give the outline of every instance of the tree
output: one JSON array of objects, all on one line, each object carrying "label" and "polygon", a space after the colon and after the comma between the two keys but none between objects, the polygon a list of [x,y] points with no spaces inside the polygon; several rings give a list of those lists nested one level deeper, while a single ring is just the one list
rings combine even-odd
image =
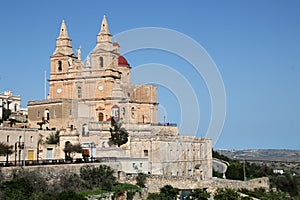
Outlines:
[{"label": "tree", "polygon": [[179,190],[178,188],[174,188],[170,185],[165,185],[164,187],[160,188],[160,193],[149,193],[147,199],[148,200],[157,200],[155,199],[164,200],[170,200],[177,199],[177,195],[179,194]]},{"label": "tree", "polygon": [[124,144],[127,143],[128,139],[128,133],[126,129],[121,127],[122,125],[121,123],[117,123],[112,116],[111,121],[111,125],[110,129],[111,137],[109,138],[109,142],[114,145],[118,145],[118,147],[119,147]]},{"label": "tree", "polygon": [[144,188],[145,186],[147,175],[143,173],[138,173],[138,176],[136,178],[136,183],[137,181],[136,185],[140,186],[138,187]]},{"label": "tree", "polygon": [[14,153],[13,146],[14,145],[9,145],[3,142],[0,142],[0,156],[6,156],[6,164],[8,164],[8,156]]},{"label": "tree", "polygon": [[230,164],[227,169],[226,174],[226,178],[236,180],[244,180],[244,177],[243,164],[238,161],[235,161],[231,163]]},{"label": "tree", "polygon": [[210,198],[210,193],[205,190],[207,189],[196,189],[192,191],[189,195],[187,199],[200,200],[208,200],[206,199]]},{"label": "tree", "polygon": [[176,199],[176,198],[179,193],[179,189],[175,188],[174,188],[170,185],[165,185],[164,187],[160,188],[160,192],[162,196],[167,197],[173,199],[173,198]]},{"label": "tree", "polygon": [[7,121],[8,120],[11,113],[11,110],[9,109],[7,109],[3,107],[2,119],[3,121]]},{"label": "tree", "polygon": [[275,184],[277,188],[284,192],[286,192],[290,194],[292,196],[299,196],[299,187],[298,182],[296,177],[291,175],[291,174],[288,173],[284,175],[278,175],[271,177],[271,182]]},{"label": "tree", "polygon": [[69,141],[67,144],[66,142],[65,148],[62,150],[65,152],[66,156],[66,160],[71,160],[72,162],[74,155],[75,157],[75,153],[82,153],[83,150],[80,144],[78,144],[72,145]]},{"label": "tree", "polygon": [[149,193],[147,199],[148,200],[163,200],[163,199],[160,194],[161,193]]},{"label": "tree", "polygon": [[56,131],[55,135],[54,133],[51,133],[49,136],[49,137],[46,138],[46,144],[58,144],[59,142],[59,131]]},{"label": "tree", "polygon": [[228,189],[218,188],[214,196],[214,199],[217,200],[237,200],[239,199],[239,195],[236,191],[232,189]]},{"label": "tree", "polygon": [[89,187],[98,187],[105,190],[109,190],[110,191],[112,187],[116,182],[116,179],[113,174],[114,174],[114,170],[109,167],[110,166],[102,165],[98,166],[100,167],[90,166],[87,165],[80,168],[80,177],[88,183]]}]

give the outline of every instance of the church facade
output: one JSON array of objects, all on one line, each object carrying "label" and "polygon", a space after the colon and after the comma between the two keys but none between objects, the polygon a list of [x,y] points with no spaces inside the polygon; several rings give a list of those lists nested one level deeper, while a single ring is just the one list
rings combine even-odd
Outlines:
[{"label": "church facade", "polygon": [[[123,160],[123,170],[131,173],[140,171],[152,174],[178,176],[198,176],[204,179],[212,177],[212,170],[211,139],[180,136],[176,125],[159,124],[157,118],[158,112],[157,87],[153,85],[134,85],[130,83],[130,74],[131,66],[120,53],[120,46],[117,42],[113,42],[106,17],[104,15],[95,47],[90,55],[83,62],[80,49],[75,54],[72,47],[72,41],[68,34],[67,27],[64,21],[62,22],[55,49],[50,59],[51,67],[48,98],[44,100],[32,101],[28,102],[28,120],[31,128],[37,128],[55,131],[59,131],[59,144],[53,146],[44,144],[41,148],[48,153],[43,155],[43,159],[64,158],[63,148],[68,143],[76,144],[80,143],[92,158],[104,158],[113,157]],[[110,122],[112,118],[121,123],[130,135],[127,143],[119,147],[109,145],[108,140],[110,136]]]}]

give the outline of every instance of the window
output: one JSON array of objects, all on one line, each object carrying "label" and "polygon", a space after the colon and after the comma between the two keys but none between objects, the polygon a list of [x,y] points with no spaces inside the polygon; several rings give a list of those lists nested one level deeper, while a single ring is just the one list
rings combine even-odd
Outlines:
[{"label": "window", "polygon": [[144,150],[144,156],[148,156],[148,150]]},{"label": "window", "polygon": [[88,136],[88,128],[87,124],[83,124],[82,127],[82,136]]},{"label": "window", "polygon": [[99,113],[98,116],[98,121],[103,121],[104,117],[103,113]]},{"label": "window", "polygon": [[131,117],[134,118],[135,118],[135,108],[133,106],[131,109]]},{"label": "window", "polygon": [[100,68],[103,68],[104,64],[103,59],[103,57],[100,57],[99,60],[100,64]]},{"label": "window", "polygon": [[123,116],[125,119],[126,110],[124,106],[123,109]]},{"label": "window", "polygon": [[48,109],[46,109],[44,113],[44,119],[46,120],[50,120],[50,113]]},{"label": "window", "polygon": [[81,87],[78,87],[78,98],[82,98],[82,91]]},{"label": "window", "polygon": [[62,70],[62,61],[58,61],[58,72],[61,72]]},{"label": "window", "polygon": [[111,110],[111,116],[115,118],[115,120],[118,120],[119,118],[119,107],[116,105],[114,105]]}]

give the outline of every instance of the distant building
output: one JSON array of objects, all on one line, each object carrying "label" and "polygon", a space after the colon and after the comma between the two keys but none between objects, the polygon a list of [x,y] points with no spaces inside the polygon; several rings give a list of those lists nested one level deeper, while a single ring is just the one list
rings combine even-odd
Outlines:
[{"label": "distant building", "polygon": [[3,112],[5,109],[10,110],[11,113],[9,117],[11,119],[13,119],[20,122],[25,122],[27,119],[27,109],[20,108],[21,101],[21,97],[18,95],[13,95],[12,91],[8,90],[1,94],[0,95],[0,118],[3,119],[3,116],[4,112]]},{"label": "distant building", "polygon": [[19,111],[20,109],[20,104],[21,100],[20,96],[14,96],[12,92],[8,90],[3,93],[0,94],[0,117],[3,118],[3,111],[4,109],[8,109],[12,111],[10,112],[15,112],[15,113]]},{"label": "distant building", "polygon": [[281,176],[284,172],[284,170],[282,169],[274,169],[273,172],[275,174],[281,174]]}]

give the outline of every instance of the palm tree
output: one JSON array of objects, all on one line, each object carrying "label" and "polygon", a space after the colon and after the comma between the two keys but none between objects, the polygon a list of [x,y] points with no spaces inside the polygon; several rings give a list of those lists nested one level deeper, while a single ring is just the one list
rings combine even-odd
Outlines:
[{"label": "palm tree", "polygon": [[59,142],[59,131],[56,131],[55,135],[54,133],[51,133],[49,136],[49,137],[46,138],[46,142],[44,143],[49,144],[58,144]]},{"label": "palm tree", "polygon": [[13,146],[14,145],[9,145],[3,142],[0,142],[0,156],[6,156],[6,165],[8,165],[8,156],[14,153]]}]

